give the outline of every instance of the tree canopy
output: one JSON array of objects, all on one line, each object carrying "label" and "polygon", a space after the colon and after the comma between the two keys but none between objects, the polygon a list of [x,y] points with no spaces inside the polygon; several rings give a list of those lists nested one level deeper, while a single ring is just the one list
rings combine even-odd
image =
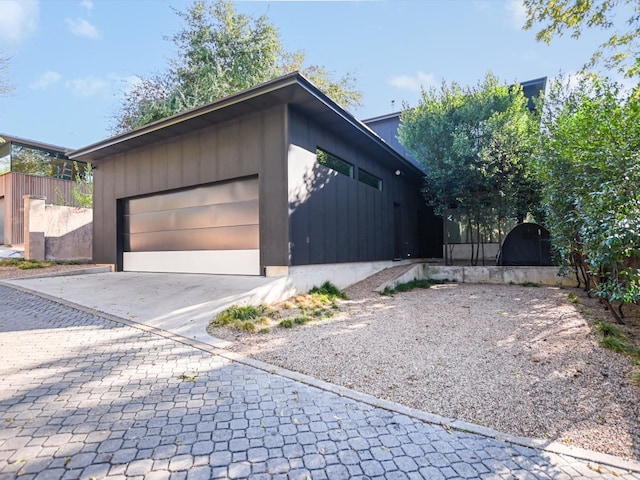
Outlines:
[{"label": "tree canopy", "polygon": [[[550,44],[554,36],[560,36],[567,32],[574,38],[579,38],[587,27],[612,31],[611,36],[596,49],[586,66],[591,67],[602,61],[607,69],[617,69],[629,77],[637,76],[640,72],[639,54],[640,50],[640,1],[632,0],[524,0],[524,5],[527,11],[527,20],[524,28],[528,30],[540,24],[541,28],[536,35],[537,40]],[[627,18],[621,21],[620,17]]]},{"label": "tree canopy", "polygon": [[577,88],[571,89],[568,82],[559,80],[553,84],[545,101],[547,114],[543,121],[538,172],[544,186],[543,205],[547,212],[547,225],[552,235],[552,243],[564,264],[576,267],[583,273],[587,288],[593,287],[600,296],[609,302],[629,303],[640,301],[640,179],[640,102],[636,92],[624,92],[620,84],[593,76],[584,77]]},{"label": "tree canopy", "polygon": [[226,0],[207,1],[197,0],[185,11],[175,11],[184,21],[184,28],[168,39],[175,45],[178,55],[170,62],[167,71],[142,79],[127,93],[114,120],[113,131],[117,133],[133,129],[154,121],[215,100],[277,77],[283,74],[300,70],[323,91],[343,107],[355,107],[360,105],[361,94],[355,89],[353,79],[349,74],[335,81],[324,68],[317,66],[303,68],[305,57],[301,52],[290,53],[284,50],[277,30],[264,15],[257,18],[236,12],[233,2]]},{"label": "tree canopy", "polygon": [[[537,189],[529,168],[534,138],[535,115],[528,109],[528,103],[520,85],[508,86],[501,83],[489,72],[482,83],[470,88],[463,88],[455,83],[424,91],[419,106],[402,112],[399,139],[405,147],[426,169],[423,191],[428,204],[434,207],[436,214],[443,215],[445,240],[448,245],[448,218],[454,212],[464,215],[468,224],[475,233],[472,237],[479,247],[488,231],[500,226],[504,219],[523,220],[536,203]],[[472,263],[477,262],[477,252],[471,259]],[[445,260],[449,261],[447,249],[445,247]]]}]

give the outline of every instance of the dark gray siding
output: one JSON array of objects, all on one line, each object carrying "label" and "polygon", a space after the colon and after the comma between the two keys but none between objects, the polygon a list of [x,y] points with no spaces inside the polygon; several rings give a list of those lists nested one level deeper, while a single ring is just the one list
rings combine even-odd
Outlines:
[{"label": "dark gray siding", "polygon": [[286,172],[285,106],[279,106],[257,113],[244,116],[166,140],[149,140],[149,144],[100,161],[95,172],[94,209],[94,261],[100,263],[118,263],[118,209],[124,199],[238,178],[259,175],[259,201],[261,265],[288,265],[288,238]]},{"label": "dark gray siding", "polygon": [[[345,138],[329,133],[310,118],[291,108],[290,113],[290,137],[294,152],[289,155],[290,168],[289,183],[289,220],[291,264],[296,265],[343,262],[389,260],[397,256],[408,258],[441,256],[439,223],[425,204],[420,191],[422,176],[411,169],[403,168],[397,158],[373,142],[369,149],[357,148]],[[354,179],[315,163],[315,153],[317,146],[357,167]],[[359,167],[383,180],[382,192],[357,180]],[[396,214],[401,217],[394,220],[394,203],[399,205]],[[403,172],[399,177],[394,174],[397,168]],[[298,171],[296,175],[290,174],[294,170]]]}]

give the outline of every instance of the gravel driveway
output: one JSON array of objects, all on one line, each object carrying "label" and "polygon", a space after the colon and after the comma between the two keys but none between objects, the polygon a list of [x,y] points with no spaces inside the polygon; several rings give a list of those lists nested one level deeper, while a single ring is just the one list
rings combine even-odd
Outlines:
[{"label": "gravel driveway", "polygon": [[[386,277],[384,273],[347,289],[350,300],[341,303],[342,314],[332,319],[291,329],[277,328],[266,334],[249,334],[215,328],[214,336],[234,341],[233,351],[337,384],[435,414],[477,423],[510,434],[554,440],[584,448],[629,458],[640,459],[640,389],[630,382],[632,363],[630,359],[600,347],[590,325],[596,315],[608,319],[600,306],[578,290],[500,285],[448,284],[386,297],[371,291]],[[578,303],[571,303],[566,296],[569,290],[580,297]]]}]

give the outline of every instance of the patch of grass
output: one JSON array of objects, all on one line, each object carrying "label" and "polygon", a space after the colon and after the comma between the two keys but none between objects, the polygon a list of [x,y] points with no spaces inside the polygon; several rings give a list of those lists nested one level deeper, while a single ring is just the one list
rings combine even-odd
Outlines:
[{"label": "patch of grass", "polygon": [[575,304],[579,303],[579,298],[575,293],[571,292],[567,293],[567,295],[568,300],[572,303]]},{"label": "patch of grass", "polygon": [[[313,320],[320,320],[334,316],[339,307],[337,303],[338,299],[347,299],[346,294],[331,283],[327,281],[320,286],[312,288],[309,293],[298,295],[274,308],[268,305],[252,306],[233,305],[221,313],[210,322],[210,328],[219,327],[225,327],[237,329],[250,333],[269,333],[272,326],[277,325],[283,328],[291,328],[296,325],[302,325]],[[285,310],[291,313],[284,314]]]},{"label": "patch of grass", "polygon": [[222,312],[210,322],[210,326],[215,327],[229,326],[241,329],[245,331],[252,332],[256,330],[256,323],[264,324],[265,315],[270,311],[269,307],[265,305],[256,306],[248,305],[233,305]]},{"label": "patch of grass", "polygon": [[609,349],[615,351],[619,353],[627,353],[628,349],[627,343],[622,339],[618,337],[606,336],[600,341],[600,344]]},{"label": "patch of grass", "polygon": [[617,326],[613,324],[606,322],[602,321],[598,321],[594,323],[596,329],[606,337],[619,337],[623,336],[622,330]]},{"label": "patch of grass", "polygon": [[527,287],[540,287],[540,284],[533,282],[528,281],[526,282],[520,283],[520,286]]},{"label": "patch of grass", "polygon": [[624,333],[620,327],[610,323],[602,321],[598,321],[594,323],[594,328],[602,334],[601,345],[616,352],[630,355],[636,359],[636,361],[640,361],[640,350],[630,338]]},{"label": "patch of grass", "polygon": [[24,270],[50,267],[54,265],[54,262],[41,261],[33,260],[27,260],[19,258],[9,258],[0,260],[0,267],[16,267],[19,269]]},{"label": "patch of grass", "polygon": [[392,295],[396,293],[403,292],[407,292],[419,288],[423,289],[427,289],[434,285],[443,284],[449,282],[446,280],[424,279],[415,279],[408,282],[402,283],[395,286],[395,288],[386,287],[380,294],[383,295]]},{"label": "patch of grass", "polygon": [[256,324],[250,320],[245,321],[241,323],[241,328],[243,331],[250,332],[255,332],[257,328]]},{"label": "patch of grass", "polygon": [[309,294],[314,295],[323,295],[332,300],[339,299],[347,299],[347,296],[345,292],[339,289],[329,281],[326,281],[319,287],[314,286],[309,292]]}]

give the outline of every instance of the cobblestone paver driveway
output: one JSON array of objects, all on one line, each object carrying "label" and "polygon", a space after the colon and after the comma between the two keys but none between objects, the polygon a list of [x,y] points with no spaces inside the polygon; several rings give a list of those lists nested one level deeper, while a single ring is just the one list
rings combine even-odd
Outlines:
[{"label": "cobblestone paver driveway", "polygon": [[412,418],[351,400],[236,362],[231,361],[172,340],[17,291],[0,285],[0,479],[118,478],[173,479],[244,478],[296,479],[513,478],[640,478],[605,466],[602,471],[586,462],[423,423]]}]

